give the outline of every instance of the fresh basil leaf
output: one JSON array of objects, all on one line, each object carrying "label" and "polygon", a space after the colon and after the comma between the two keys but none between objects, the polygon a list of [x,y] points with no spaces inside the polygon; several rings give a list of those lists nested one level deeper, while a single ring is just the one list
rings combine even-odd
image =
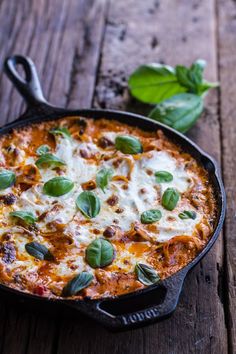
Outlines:
[{"label": "fresh basil leaf", "polygon": [[167,188],[164,193],[162,197],[162,206],[166,209],[170,211],[172,211],[176,206],[179,200],[180,196],[179,192],[174,188]]},{"label": "fresh basil leaf", "polygon": [[29,242],[31,243],[27,243],[25,246],[26,251],[32,256],[38,259],[43,260],[54,260],[54,258],[50,251],[43,245],[37,242]]},{"label": "fresh basil leaf", "polygon": [[69,179],[65,177],[55,177],[51,179],[44,184],[43,189],[44,194],[46,194],[50,196],[58,197],[68,193],[69,192],[73,189],[74,185],[74,183]]},{"label": "fresh basil leaf", "polygon": [[37,155],[40,156],[45,154],[49,152],[50,150],[49,146],[47,145],[42,145],[38,147],[36,151]]},{"label": "fresh basil leaf", "polygon": [[113,170],[110,168],[101,168],[103,169],[99,170],[96,176],[96,180],[97,186],[101,188],[104,193],[107,186],[112,177],[113,173]]},{"label": "fresh basil leaf", "polygon": [[140,140],[135,137],[127,135],[119,135],[121,136],[117,136],[115,140],[115,148],[125,154],[135,154],[142,153],[143,151],[142,145],[140,141]]},{"label": "fresh basil leaf", "polygon": [[99,214],[100,210],[100,201],[99,199],[93,192],[89,191],[84,191],[77,197],[76,201],[76,205],[81,212],[88,218],[93,218],[97,216]]},{"label": "fresh basil leaf", "polygon": [[80,273],[71,279],[63,289],[62,294],[62,296],[66,296],[64,297],[76,295],[78,292],[87,287],[90,285],[94,277],[91,273],[85,271]]},{"label": "fresh basil leaf", "polygon": [[49,167],[53,168],[61,166],[66,165],[65,161],[64,161],[56,156],[52,154],[48,153],[46,153],[39,157],[35,163],[38,168]]},{"label": "fresh basil leaf", "polygon": [[173,179],[173,175],[167,171],[157,171],[155,174],[156,179],[157,183],[167,183],[172,181]]},{"label": "fresh basil leaf", "polygon": [[14,211],[9,213],[10,216],[18,218],[24,221],[25,223],[30,225],[35,223],[37,221],[37,217],[31,212],[23,211]]},{"label": "fresh basil leaf", "polygon": [[215,83],[208,83],[208,85],[207,86],[206,81],[203,80],[203,71],[206,65],[205,61],[201,59],[199,59],[192,64],[190,68],[189,68],[179,65],[176,66],[176,75],[179,82],[179,83],[187,88],[189,92],[201,95],[206,92],[206,91],[212,87],[215,87],[219,84]]},{"label": "fresh basil leaf", "polygon": [[197,215],[195,211],[186,211],[186,210],[182,212],[178,215],[180,219],[189,219],[189,218],[194,220],[195,218],[196,220]]},{"label": "fresh basil leaf", "polygon": [[114,258],[114,248],[112,244],[107,240],[102,238],[98,238],[90,243],[86,250],[86,260],[91,267],[94,268],[104,267],[112,263],[112,262]]},{"label": "fresh basil leaf", "polygon": [[156,270],[152,268],[152,267],[145,264],[138,263],[135,267],[135,271],[138,279],[142,284],[146,285],[150,285],[158,283],[160,280],[160,278]]},{"label": "fresh basil leaf", "polygon": [[179,131],[184,133],[190,129],[194,124],[201,114],[203,110],[203,101],[201,97],[193,94],[188,93],[184,93],[175,96],[161,103],[154,108],[148,116],[153,119],[163,123]]},{"label": "fresh basil leaf", "polygon": [[156,209],[149,209],[151,210],[144,211],[141,215],[141,223],[146,224],[150,224],[156,222],[160,220],[162,216],[161,211]]},{"label": "fresh basil leaf", "polygon": [[59,135],[63,136],[65,138],[71,138],[71,135],[68,129],[64,127],[56,127],[58,128],[54,128],[49,131],[50,134],[55,135],[53,136]]},{"label": "fresh basil leaf", "polygon": [[176,76],[175,70],[171,67],[166,65],[156,64],[149,64],[147,65],[143,65],[137,68],[131,75],[128,82],[131,94],[142,102],[156,104],[177,94],[182,93],[187,91],[186,87],[182,86],[179,82]]},{"label": "fresh basil leaf", "polygon": [[7,188],[12,186],[15,183],[16,179],[15,173],[9,170],[1,170],[0,173],[0,190],[2,190],[7,189]]}]

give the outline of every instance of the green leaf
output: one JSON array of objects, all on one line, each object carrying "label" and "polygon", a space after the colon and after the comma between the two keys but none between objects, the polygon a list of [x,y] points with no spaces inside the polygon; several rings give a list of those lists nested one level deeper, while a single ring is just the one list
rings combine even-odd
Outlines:
[{"label": "green leaf", "polygon": [[203,98],[209,89],[219,87],[219,83],[217,82],[212,82],[212,83],[205,80],[204,79],[201,85],[198,89],[198,94],[202,96]]},{"label": "green leaf", "polygon": [[38,147],[36,151],[37,155],[40,156],[45,154],[49,152],[50,151],[50,147],[47,145],[42,145]]},{"label": "green leaf", "polygon": [[101,205],[100,206],[100,201],[99,199],[93,192],[89,191],[84,191],[77,197],[76,201],[76,205],[78,208],[83,214],[85,216],[88,218],[93,218],[97,216],[99,214]]},{"label": "green leaf", "polygon": [[146,224],[150,224],[156,222],[160,220],[162,216],[161,211],[156,209],[149,209],[151,210],[144,211],[141,215],[141,223]]},{"label": "green leaf", "polygon": [[30,242],[25,245],[25,248],[28,253],[35,258],[42,260],[46,260],[51,261],[49,260],[54,260],[54,258],[50,251],[43,245],[37,242]]},{"label": "green leaf", "polygon": [[190,129],[194,124],[197,120],[201,114],[203,110],[203,101],[201,97],[194,94],[184,93],[175,96],[161,103],[154,108],[148,116],[153,119],[163,123],[179,131],[184,133]]},{"label": "green leaf", "polygon": [[150,285],[158,283],[160,280],[160,278],[156,270],[152,268],[152,267],[145,264],[138,263],[135,267],[135,272],[139,281],[143,284],[146,285]]},{"label": "green leaf", "polygon": [[190,68],[189,68],[179,65],[176,66],[176,75],[178,80],[181,85],[186,87],[187,88],[189,92],[201,95],[213,87],[216,87],[217,83],[210,83],[206,81],[203,80],[203,71],[206,65],[205,61],[201,59],[200,59],[196,61],[195,61]]},{"label": "green leaf", "polygon": [[172,181],[173,179],[173,175],[167,171],[157,171],[155,174],[156,179],[157,183],[167,183]]},{"label": "green leaf", "polygon": [[172,67],[166,65],[156,64],[149,64],[147,65],[143,65],[137,68],[131,75],[128,82],[131,94],[142,102],[155,104],[160,102],[171,97],[176,94],[185,92],[188,90],[178,82],[175,71]]},{"label": "green leaf", "polygon": [[0,190],[2,190],[6,189],[11,186],[15,183],[16,179],[15,173],[9,170],[1,170],[0,173]]},{"label": "green leaf", "polygon": [[74,183],[69,179],[65,177],[54,177],[45,183],[43,189],[44,194],[46,194],[50,196],[58,197],[68,193],[69,192],[73,189],[74,185]]},{"label": "green leaf", "polygon": [[112,262],[114,258],[114,248],[112,244],[107,240],[102,238],[99,238],[90,243],[86,250],[86,260],[91,267],[94,268],[104,267],[112,263]]},{"label": "green leaf", "polygon": [[119,135],[121,136],[117,136],[115,140],[115,148],[125,154],[135,154],[142,153],[143,151],[142,145],[139,139],[135,137],[127,135]]},{"label": "green leaf", "polygon": [[178,215],[180,219],[189,219],[189,218],[194,220],[195,218],[196,220],[197,215],[195,211],[186,211],[186,210],[182,212]]},{"label": "green leaf", "polygon": [[9,213],[10,216],[18,218],[24,221],[25,223],[30,225],[35,223],[37,221],[37,217],[31,212],[23,211],[14,211]]},{"label": "green leaf", "polygon": [[172,211],[176,206],[179,200],[180,196],[179,192],[174,188],[167,188],[164,193],[162,197],[162,206],[166,209],[170,211]]},{"label": "green leaf", "polygon": [[37,159],[36,163],[35,163],[38,168],[49,167],[53,168],[61,166],[66,165],[65,161],[64,161],[61,159],[52,154],[48,153],[45,153]]},{"label": "green leaf", "polygon": [[65,138],[71,138],[71,135],[68,129],[64,127],[56,127],[58,128],[54,128],[49,131],[49,133],[55,136],[60,135],[64,137]]},{"label": "green leaf", "polygon": [[80,273],[71,279],[63,289],[62,294],[62,296],[66,296],[64,297],[76,295],[78,292],[87,287],[90,285],[94,277],[91,273],[85,271]]},{"label": "green leaf", "polygon": [[113,173],[113,170],[110,168],[101,168],[103,169],[99,170],[96,176],[96,180],[97,186],[101,188],[104,193],[107,186],[112,177]]}]

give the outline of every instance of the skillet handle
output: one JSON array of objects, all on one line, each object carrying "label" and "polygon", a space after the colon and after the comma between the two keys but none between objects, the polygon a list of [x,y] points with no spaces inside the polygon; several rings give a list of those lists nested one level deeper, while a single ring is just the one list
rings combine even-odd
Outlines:
[{"label": "skillet handle", "polygon": [[[5,59],[4,66],[4,70],[7,75],[19,92],[23,97],[29,106],[33,106],[41,104],[45,104],[49,105],[43,95],[36,68],[33,62],[30,58],[19,55],[14,55]],[[22,67],[25,75],[25,79],[20,75],[17,69],[18,64]]]},{"label": "skillet handle", "polygon": [[98,301],[90,300],[78,303],[75,301],[67,302],[68,305],[86,314],[99,322],[109,329],[114,331],[127,329],[144,326],[144,325],[169,317],[176,308],[188,268],[187,267],[174,275],[162,281],[160,285],[145,289],[139,293],[127,295],[116,299],[110,299]]}]

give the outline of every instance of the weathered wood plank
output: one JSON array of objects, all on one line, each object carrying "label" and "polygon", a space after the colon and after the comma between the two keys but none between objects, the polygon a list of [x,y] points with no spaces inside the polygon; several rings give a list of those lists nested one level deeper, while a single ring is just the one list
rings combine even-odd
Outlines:
[{"label": "weathered wood plank", "polygon": [[[156,61],[164,61],[170,64],[184,63],[189,64],[198,57],[204,57],[208,62],[207,77],[212,80],[217,80],[217,64],[215,26],[215,5],[213,0],[207,1],[158,1],[148,0],[142,3],[132,0],[128,1],[111,1],[108,19],[97,90],[95,101],[95,105],[101,107],[125,109],[140,111],[140,106],[130,99],[126,89],[125,79],[137,65],[147,62]],[[179,306],[173,317],[165,322],[154,325],[147,328],[114,335],[106,332],[94,325],[74,323],[73,333],[78,333],[78,341],[72,341],[71,326],[68,330],[66,321],[62,327],[59,345],[59,354],[66,351],[80,353],[98,352],[107,353],[112,350],[118,353],[182,353],[227,353],[227,337],[221,291],[221,274],[223,263],[223,254],[222,239],[220,239],[207,257],[189,276],[186,282]],[[217,92],[209,94],[205,115],[191,133],[191,137],[220,161],[220,127],[218,113],[218,106]]]},{"label": "weathered wood plank", "polygon": [[[92,101],[101,42],[103,34],[107,0],[32,0],[13,1],[1,0],[0,5],[0,50],[1,54],[0,61],[1,67],[5,56],[16,53],[30,56],[36,64],[45,94],[54,104],[73,107],[90,106]],[[17,306],[10,305],[1,299],[0,304],[0,349],[2,353],[22,354],[29,353],[50,353],[55,352],[56,348],[57,331],[59,322],[56,317],[21,309]],[[0,125],[17,117],[23,110],[23,101],[4,74],[0,73]]]},{"label": "weathered wood plank", "polygon": [[235,244],[236,216],[235,212],[236,208],[236,182],[235,178],[236,164],[235,146],[236,136],[236,126],[235,115],[236,105],[235,101],[236,93],[235,75],[236,57],[235,41],[236,27],[236,2],[227,0],[223,1],[219,0],[217,3],[218,7],[219,25],[219,62],[221,86],[220,97],[221,107],[220,105],[222,124],[222,136],[223,152],[222,156],[223,162],[223,169],[227,195],[227,213],[225,225],[226,253],[227,273],[228,291],[227,295],[229,308],[228,309],[229,345],[229,349],[230,353],[236,353],[236,280],[235,276],[236,272],[236,251]]}]

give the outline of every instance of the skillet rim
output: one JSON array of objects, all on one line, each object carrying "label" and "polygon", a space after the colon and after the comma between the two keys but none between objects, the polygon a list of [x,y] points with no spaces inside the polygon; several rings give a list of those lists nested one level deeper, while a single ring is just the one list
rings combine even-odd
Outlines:
[{"label": "skillet rim", "polygon": [[[185,266],[175,273],[163,280],[173,279],[182,273],[183,281],[188,273],[210,250],[218,238],[223,225],[226,209],[226,195],[219,167],[215,159],[186,136],[170,127],[139,114],[134,113],[108,109],[98,109],[94,108],[90,109],[66,109],[52,106],[48,104],[41,103],[37,106],[31,107],[21,116],[15,120],[0,127],[0,136],[7,134],[13,129],[22,127],[43,121],[57,120],[64,117],[80,116],[86,118],[101,119],[101,118],[118,120],[117,117],[137,119],[134,125],[129,122],[125,122],[125,124],[133,125],[145,130],[142,126],[141,122],[148,123],[157,129],[161,129],[167,136],[174,136],[175,143],[179,145],[188,153],[193,156],[192,152],[188,151],[189,147],[201,158],[193,157],[202,164],[209,174],[215,193],[220,192],[217,199],[217,209],[220,201],[220,210],[217,216],[214,231],[205,246],[197,256]],[[25,297],[32,299],[54,303],[66,303],[70,304],[71,302],[80,303],[88,302],[93,303],[99,303],[102,301],[110,300],[114,301],[120,299],[126,299],[130,297],[137,296],[148,292],[158,287],[158,284],[145,287],[145,288],[128,293],[115,296],[103,297],[97,299],[83,298],[85,299],[63,298],[56,298],[44,297],[12,288],[4,284],[0,284],[0,289]],[[205,163],[209,163],[213,169],[213,174],[203,163],[202,159],[205,159]],[[109,115],[114,116],[112,119]],[[215,181],[212,180],[215,176]]]}]

